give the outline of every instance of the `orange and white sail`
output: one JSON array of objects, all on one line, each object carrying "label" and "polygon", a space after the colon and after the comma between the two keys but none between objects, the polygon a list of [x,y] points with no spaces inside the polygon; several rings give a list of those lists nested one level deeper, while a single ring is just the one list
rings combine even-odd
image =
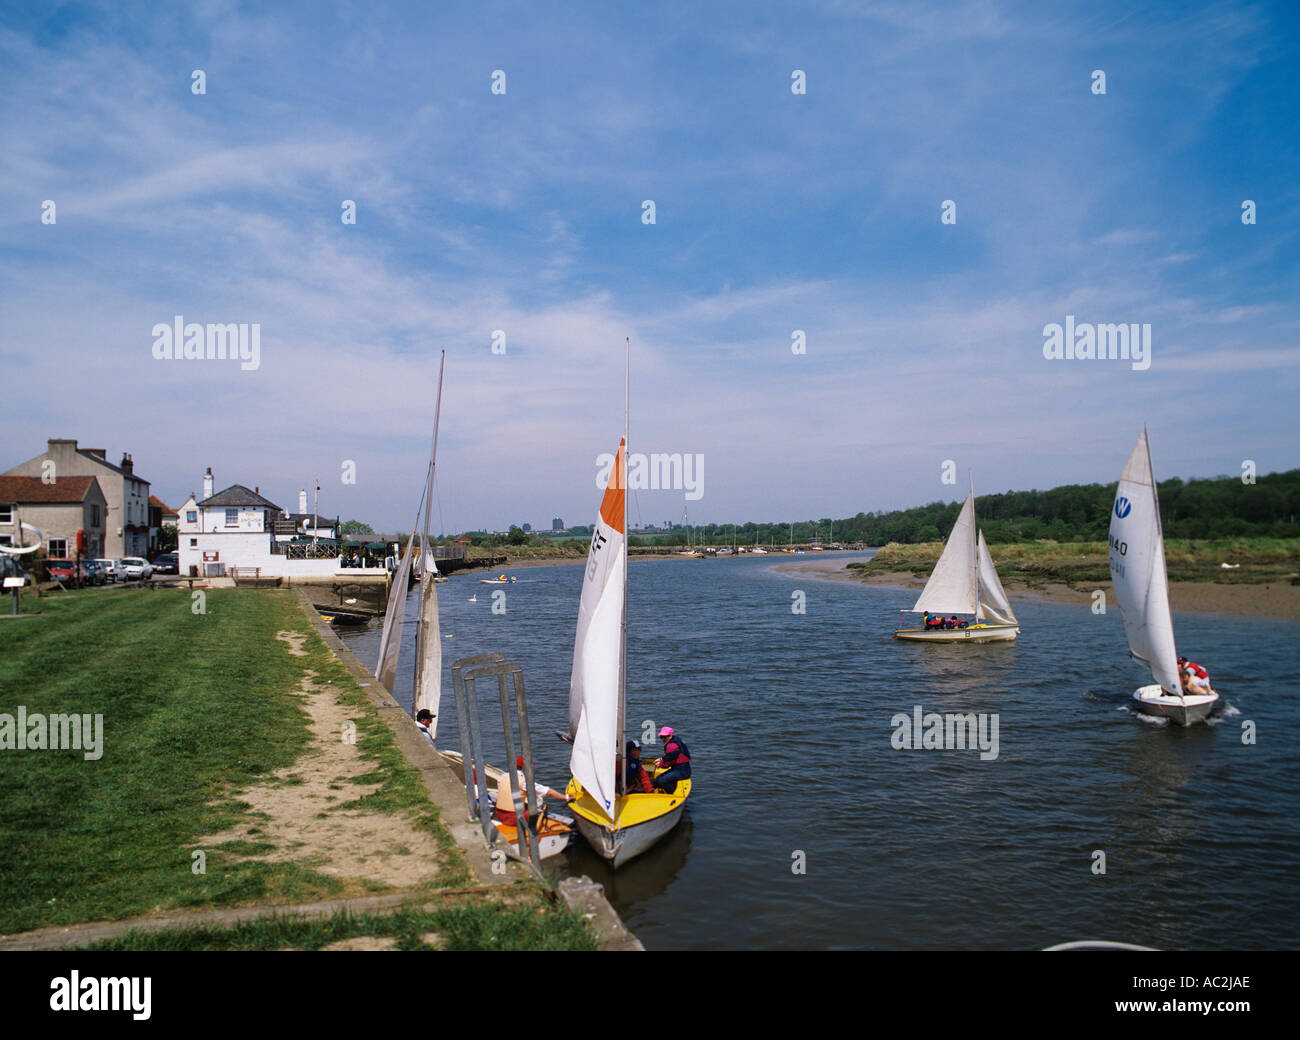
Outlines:
[{"label": "orange and white sail", "polygon": [[627,541],[625,519],[626,493],[626,440],[622,441],[602,500],[589,551],[579,609],[570,687],[569,718],[573,743],[570,765],[571,773],[610,818],[614,819],[623,691],[624,629]]}]

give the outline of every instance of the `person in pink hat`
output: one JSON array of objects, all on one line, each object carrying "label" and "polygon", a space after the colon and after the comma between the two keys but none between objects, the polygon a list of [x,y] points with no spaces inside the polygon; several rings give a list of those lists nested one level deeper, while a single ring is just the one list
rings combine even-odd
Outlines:
[{"label": "person in pink hat", "polygon": [[691,778],[691,770],[689,750],[683,740],[675,734],[671,727],[663,726],[659,732],[659,736],[664,745],[664,751],[657,764],[662,767],[667,767],[667,771],[655,777],[653,781],[655,787],[669,794],[675,793],[677,781]]}]

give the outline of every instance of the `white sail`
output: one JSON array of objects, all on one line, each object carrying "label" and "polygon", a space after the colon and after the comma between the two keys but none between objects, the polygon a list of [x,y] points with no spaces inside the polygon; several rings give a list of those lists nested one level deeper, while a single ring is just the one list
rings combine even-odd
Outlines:
[{"label": "white sail", "polygon": [[981,529],[978,533],[978,577],[980,585],[978,620],[1004,624],[1018,624],[999,578]]},{"label": "white sail", "polygon": [[431,450],[425,489],[423,526],[420,543],[421,592],[417,636],[417,651],[412,713],[428,709],[433,716],[428,726],[430,737],[436,740],[441,694],[442,670],[442,651],[436,581],[437,570],[429,542],[429,536],[435,485],[435,473],[443,373],[445,351],[441,363]]},{"label": "white sail", "polygon": [[432,551],[422,536],[421,543],[420,565],[423,569],[420,592],[419,624],[417,631],[417,647],[415,689],[412,709],[416,713],[427,708],[433,717],[428,727],[431,737],[436,739],[441,693],[442,667],[442,652],[437,591],[437,585],[433,578],[437,572],[432,560]]},{"label": "white sail", "polygon": [[391,694],[393,690],[399,654],[401,634],[405,619],[407,594],[411,570],[413,546],[416,534],[413,530],[402,558],[391,583],[380,641],[377,663],[374,675],[383,687]]},{"label": "white sail", "polygon": [[942,614],[977,613],[977,582],[976,534],[974,515],[974,496],[971,490],[960,513],[946,546],[913,610]]},{"label": "white sail", "polygon": [[1132,655],[1147,664],[1154,678],[1165,692],[1177,696],[1181,694],[1168,589],[1161,522],[1146,433],[1144,429],[1120,477],[1110,523],[1108,556],[1114,593],[1121,611]]},{"label": "white sail", "polygon": [[616,797],[616,761],[620,752],[624,608],[626,589],[625,487],[626,443],[621,440],[615,466],[603,498],[588,555],[580,603],[571,676],[569,718],[573,744],[569,771],[613,820]]}]

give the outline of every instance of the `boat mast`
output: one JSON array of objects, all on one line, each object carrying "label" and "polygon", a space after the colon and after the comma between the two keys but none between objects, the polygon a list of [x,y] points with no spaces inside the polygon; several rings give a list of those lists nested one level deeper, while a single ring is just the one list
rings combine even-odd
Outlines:
[{"label": "boat mast", "polygon": [[434,476],[440,417],[440,408],[443,383],[443,374],[445,367],[445,349],[441,355],[437,400],[435,408],[435,415],[430,458],[428,467],[421,561],[421,565],[427,570],[427,564],[424,558],[424,551],[430,532],[430,521],[434,482]]},{"label": "boat mast", "polygon": [[623,484],[624,559],[622,620],[618,712],[617,722],[618,742],[616,749],[616,762],[614,824],[618,826],[619,809],[618,792],[624,787],[625,721],[626,697],[628,610],[627,590],[628,560],[630,552],[630,528],[627,495],[629,464],[628,442],[629,438],[630,392],[630,337],[625,337],[625,416],[623,472],[619,474],[616,466],[616,479],[621,479]]},{"label": "boat mast", "polygon": [[[429,536],[432,500],[434,492],[434,476],[436,461],[436,450],[440,418],[440,407],[445,365],[445,350],[441,353],[438,390],[435,408],[435,417],[430,458],[426,476],[424,512],[419,558],[421,589],[417,617],[416,640],[416,665],[413,678],[412,711],[416,711],[424,681],[425,656],[426,644],[430,634],[425,631],[426,608],[430,598],[436,596],[433,578],[429,569]],[[434,678],[440,684],[441,674]],[[435,713],[434,726],[438,722]],[[400,630],[397,636],[400,643]]]},{"label": "boat mast", "polygon": [[974,584],[976,595],[976,603],[975,620],[979,621],[980,609],[979,555],[978,550],[978,525],[974,511],[973,474],[968,470],[969,491],[972,507],[972,560]]},{"label": "boat mast", "polygon": [[[1167,565],[1165,558],[1164,548],[1163,529],[1159,506],[1157,484],[1151,460],[1147,428],[1144,423],[1143,439],[1147,450],[1148,473],[1150,477],[1155,522],[1157,534],[1157,545],[1161,558],[1162,568],[1165,577],[1163,593],[1167,604],[1169,603],[1169,589]],[[1175,663],[1175,668],[1180,680],[1178,684],[1177,694],[1185,705],[1185,695],[1182,688],[1181,675]],[[1169,612],[1172,630],[1172,608]]]}]

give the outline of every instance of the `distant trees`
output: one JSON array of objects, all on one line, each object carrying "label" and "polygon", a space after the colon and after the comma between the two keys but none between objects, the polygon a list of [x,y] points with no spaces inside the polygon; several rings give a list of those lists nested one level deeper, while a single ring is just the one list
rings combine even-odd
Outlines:
[{"label": "distant trees", "polygon": [[353,519],[341,523],[341,533],[346,536],[351,535],[358,535],[373,534],[374,532],[371,526],[358,520]]}]

